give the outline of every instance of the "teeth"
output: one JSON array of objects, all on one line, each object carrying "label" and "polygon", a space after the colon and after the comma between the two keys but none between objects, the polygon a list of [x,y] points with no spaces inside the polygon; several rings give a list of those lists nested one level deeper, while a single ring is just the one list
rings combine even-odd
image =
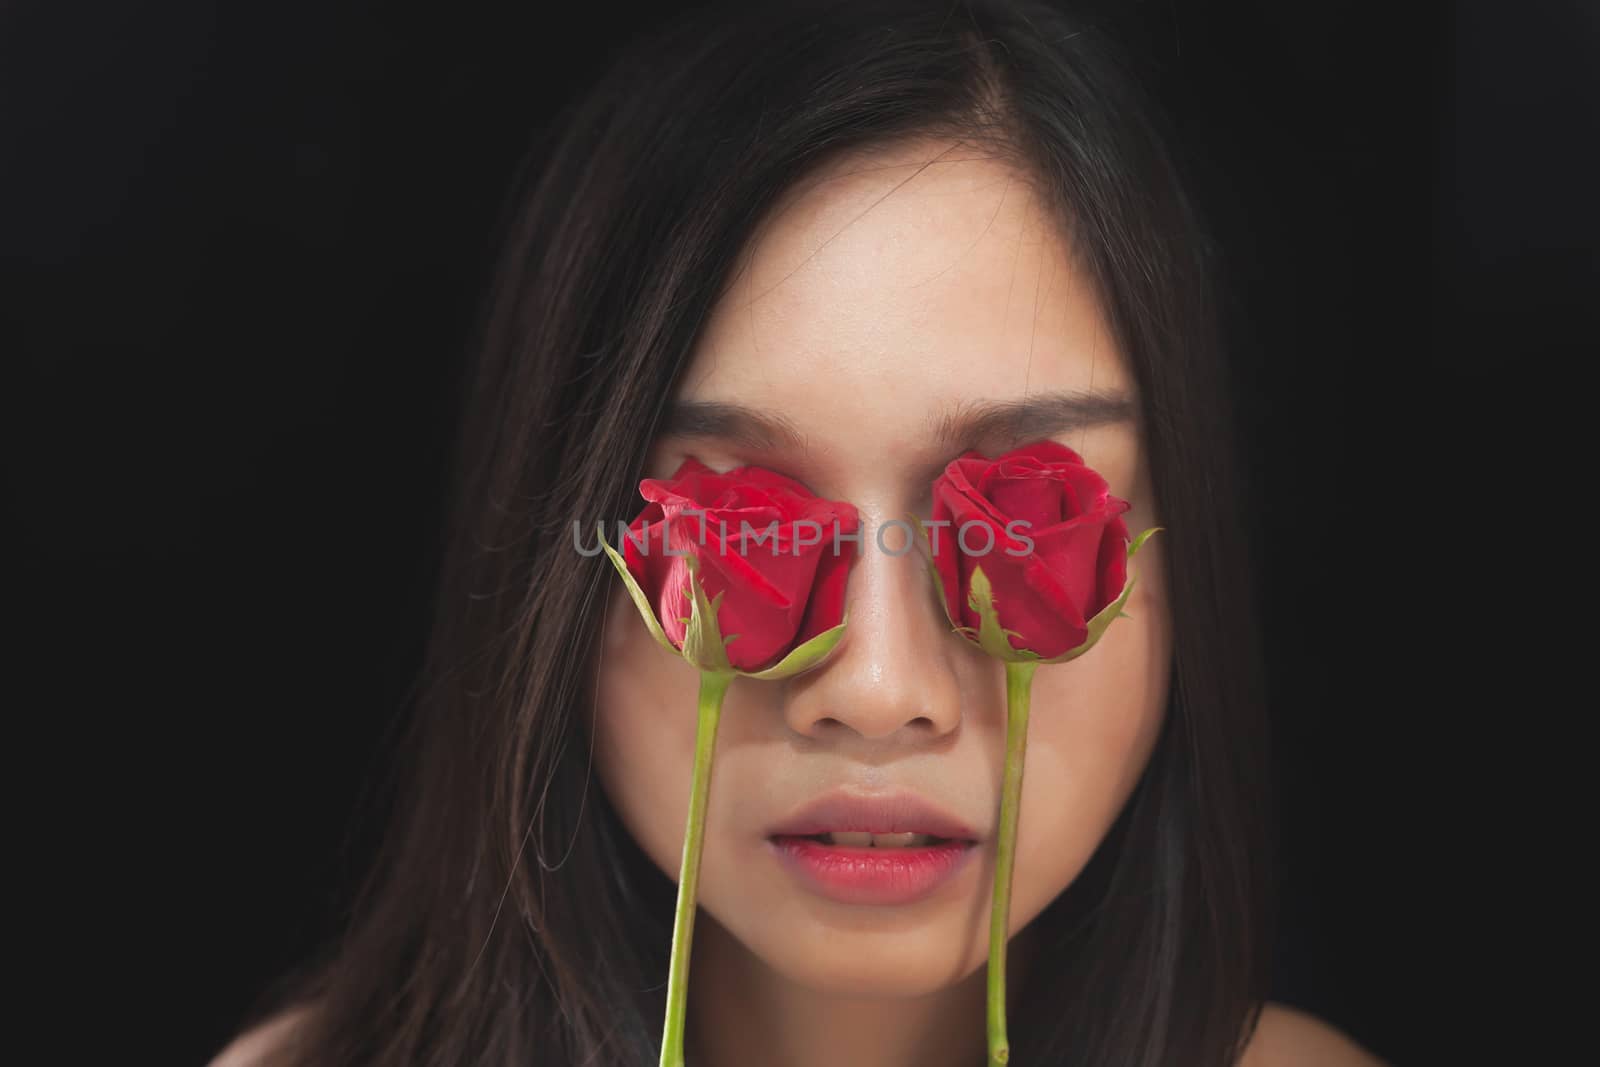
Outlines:
[{"label": "teeth", "polygon": [[876,834],[865,832],[830,832],[820,836],[825,843],[842,846],[883,848],[910,847],[920,847],[931,843],[936,839],[931,835],[908,832]]}]

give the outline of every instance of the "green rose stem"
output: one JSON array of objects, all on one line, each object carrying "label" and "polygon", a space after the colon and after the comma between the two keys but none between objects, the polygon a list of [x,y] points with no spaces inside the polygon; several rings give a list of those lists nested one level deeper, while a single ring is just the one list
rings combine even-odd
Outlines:
[{"label": "green rose stem", "polygon": [[[970,576],[967,603],[980,619],[978,627],[964,626],[952,618],[953,629],[1005,664],[1007,687],[1007,741],[993,891],[987,990],[987,1033],[990,1067],[1009,1064],[1010,1051],[1006,1028],[1005,966],[1010,897],[1033,674],[1040,663],[1065,663],[1084,654],[1097,643],[1116,617],[1129,617],[1122,610],[1134,587],[1136,576],[1128,571],[1120,595],[1088,621],[1086,639],[1074,648],[1048,659],[1011,643],[1011,637],[1025,643],[1027,636],[1001,626],[995,604],[992,584],[980,565],[974,567]],[[914,515],[907,515],[927,554],[927,568],[941,604],[948,610],[948,601],[925,525]],[[1148,527],[1128,544],[1125,558],[1130,561],[1150,536],[1164,527]]]},{"label": "green rose stem", "polygon": [[704,825],[716,736],[724,696],[734,673],[705,670],[701,672],[698,708],[698,721],[690,803],[681,865],[671,953],[661,1067],[683,1067],[688,974],[697,897],[697,883],[704,836]]},{"label": "green rose stem", "polygon": [[684,659],[700,672],[695,760],[675,915],[660,1067],[683,1067],[688,974],[697,897],[697,885],[717,728],[726,691],[735,675],[762,680],[788,679],[821,663],[844,636],[848,612],[841,610],[841,621],[790,650],[778,663],[763,670],[744,670],[733,667],[726,650],[739,634],[722,635],[717,621],[724,590],[708,600],[699,575],[699,559],[691,554],[684,557],[688,573],[687,588],[681,592],[690,603],[690,615],[678,618],[685,626],[681,647],[665,635],[650,598],[639,585],[622,556],[606,542],[603,525],[598,531],[601,544],[655,641],[665,650]]},{"label": "green rose stem", "polygon": [[1031,682],[1038,663],[1034,661],[1009,661],[1005,663],[1007,691],[1007,739],[992,907],[988,973],[987,1026],[990,1066],[995,1067],[1009,1062],[1009,1047],[1006,1030],[1006,955],[1010,898],[1029,715]]}]

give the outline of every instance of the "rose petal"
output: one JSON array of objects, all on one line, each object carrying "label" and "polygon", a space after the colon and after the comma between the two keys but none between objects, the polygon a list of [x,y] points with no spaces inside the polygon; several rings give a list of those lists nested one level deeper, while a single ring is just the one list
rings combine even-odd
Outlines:
[{"label": "rose petal", "polygon": [[1009,516],[1005,515],[988,500],[977,483],[988,468],[988,460],[964,457],[951,462],[935,482],[934,493],[936,497],[942,493],[958,495],[968,501],[965,518],[973,518],[980,515],[996,528],[1003,528]]},{"label": "rose petal", "polygon": [[1105,526],[1097,565],[1100,583],[1099,592],[1095,602],[1089,610],[1088,617],[1092,618],[1121,595],[1127,580],[1127,547],[1130,540],[1126,526],[1119,515]]},{"label": "rose petal", "polygon": [[1022,477],[992,477],[986,480],[983,490],[996,509],[1010,520],[1024,520],[1033,528],[1053,525],[1061,521],[1064,514],[1076,514],[1075,502],[1062,499],[1065,494],[1071,492],[1070,486],[1060,480],[1044,476],[1026,476]]},{"label": "rose petal", "polygon": [[[841,542],[838,553],[833,552],[831,532],[818,563],[809,601],[795,643],[800,644],[839,624],[844,615],[846,586],[849,569],[858,552],[854,542]],[[855,532],[858,524],[852,521],[840,524],[840,533],[847,534]]]}]

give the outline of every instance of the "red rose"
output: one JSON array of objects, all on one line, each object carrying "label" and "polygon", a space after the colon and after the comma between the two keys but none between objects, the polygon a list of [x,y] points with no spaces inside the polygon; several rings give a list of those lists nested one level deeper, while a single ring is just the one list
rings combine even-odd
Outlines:
[{"label": "red rose", "polygon": [[690,456],[670,479],[644,479],[639,488],[648,505],[630,525],[622,547],[627,569],[672,647],[683,652],[691,610],[691,573],[697,573],[733,671],[754,673],[843,622],[846,578],[856,542],[835,539],[856,533],[860,520],[852,504],[816,497],[796,481],[761,467],[745,466],[720,475]]},{"label": "red rose", "polygon": [[934,484],[931,539],[932,561],[951,622],[978,634],[982,617],[973,603],[974,572],[980,568],[1009,647],[997,651],[1025,650],[1047,660],[1078,648],[1091,640],[1091,621],[1124,596],[1130,535],[1121,516],[1132,505],[1110,493],[1107,482],[1068,447],[1048,440],[1018,448],[993,460],[972,451],[951,462]]},{"label": "red rose", "polygon": [[669,480],[643,479],[639,492],[649,503],[625,532],[622,554],[599,540],[655,640],[697,668],[700,680],[694,766],[671,946],[662,1062],[682,1064],[689,956],[715,741],[724,697],[735,675],[766,679],[788,678],[824,659],[845,631],[845,585],[855,543],[859,515],[851,504],[816,497],[796,481],[759,467],[744,467],[719,475],[690,456]]}]

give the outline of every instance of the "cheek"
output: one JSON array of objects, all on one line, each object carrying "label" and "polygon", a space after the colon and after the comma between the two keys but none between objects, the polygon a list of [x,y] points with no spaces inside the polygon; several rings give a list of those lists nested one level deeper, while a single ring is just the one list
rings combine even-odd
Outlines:
[{"label": "cheek", "polygon": [[1078,661],[1041,667],[1034,679],[1018,833],[1018,856],[1013,885],[1013,930],[1031,920],[1078,876],[1118,816],[1146,766],[1165,715],[1170,681],[1170,648],[1158,566],[1147,569],[1155,579],[1146,587],[1136,586],[1127,606],[1131,618],[1118,620],[1099,643]]},{"label": "cheek", "polygon": [[597,685],[595,716],[595,766],[601,784],[623,823],[647,855],[669,876],[676,878],[680,862],[695,742],[697,680],[695,672],[660,648],[642,624],[631,600],[619,585],[608,608]]}]

